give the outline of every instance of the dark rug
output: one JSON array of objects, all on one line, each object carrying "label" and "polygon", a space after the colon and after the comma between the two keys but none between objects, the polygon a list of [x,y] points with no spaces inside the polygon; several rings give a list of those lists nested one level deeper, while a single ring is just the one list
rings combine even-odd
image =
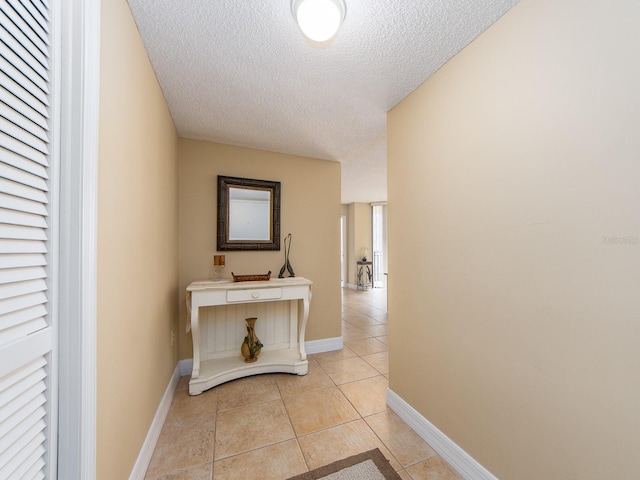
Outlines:
[{"label": "dark rug", "polygon": [[395,471],[383,454],[376,447],[376,449],[349,457],[300,475],[293,477],[287,480],[401,480],[401,478]]}]

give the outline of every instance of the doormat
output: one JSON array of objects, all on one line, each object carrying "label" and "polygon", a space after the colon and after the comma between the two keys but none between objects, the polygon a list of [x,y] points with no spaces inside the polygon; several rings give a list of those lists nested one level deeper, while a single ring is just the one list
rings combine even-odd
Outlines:
[{"label": "doormat", "polygon": [[361,453],[313,470],[309,472],[293,477],[287,480],[401,480],[401,478],[395,471],[383,454],[377,448],[367,452]]}]

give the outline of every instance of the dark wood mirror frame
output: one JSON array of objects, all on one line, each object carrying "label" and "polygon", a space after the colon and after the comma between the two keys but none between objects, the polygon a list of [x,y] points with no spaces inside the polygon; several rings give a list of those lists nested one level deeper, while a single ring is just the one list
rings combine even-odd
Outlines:
[{"label": "dark wood mirror frame", "polygon": [[[218,176],[217,207],[217,250],[221,251],[240,250],[280,250],[280,238],[281,186],[280,182],[274,181],[241,178],[237,177]],[[229,190],[233,187],[260,190],[268,190],[271,194],[270,217],[270,235],[268,240],[230,240],[229,235],[229,222],[230,218],[229,209],[230,205],[229,198]]]}]

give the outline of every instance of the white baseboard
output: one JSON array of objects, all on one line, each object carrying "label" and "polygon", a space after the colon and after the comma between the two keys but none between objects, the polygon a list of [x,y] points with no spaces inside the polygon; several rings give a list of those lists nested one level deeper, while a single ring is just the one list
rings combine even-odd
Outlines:
[{"label": "white baseboard", "polygon": [[339,350],[343,348],[343,337],[332,337],[334,338],[329,338],[305,342],[305,349],[307,354],[313,354],[326,352],[330,351]]},{"label": "white baseboard", "polygon": [[387,405],[424,440],[453,468],[466,480],[499,480],[481,465],[435,426],[431,423],[393,391],[389,388],[387,391]]},{"label": "white baseboard", "polygon": [[345,289],[346,288],[354,290],[357,290],[357,284],[346,283],[345,285]]},{"label": "white baseboard", "polygon": [[130,475],[129,480],[144,480],[149,465],[156,445],[173,399],[181,374],[178,363],[175,369],[159,405],[135,464]]},{"label": "white baseboard", "polygon": [[183,359],[178,362],[180,376],[187,376],[191,375],[193,368],[193,359]]}]

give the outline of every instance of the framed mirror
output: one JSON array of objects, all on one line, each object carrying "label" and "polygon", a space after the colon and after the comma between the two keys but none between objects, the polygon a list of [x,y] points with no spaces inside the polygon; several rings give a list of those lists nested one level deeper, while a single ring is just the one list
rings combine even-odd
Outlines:
[{"label": "framed mirror", "polygon": [[280,182],[272,181],[223,176],[218,176],[217,235],[217,250],[221,251],[230,250],[280,250]]}]

